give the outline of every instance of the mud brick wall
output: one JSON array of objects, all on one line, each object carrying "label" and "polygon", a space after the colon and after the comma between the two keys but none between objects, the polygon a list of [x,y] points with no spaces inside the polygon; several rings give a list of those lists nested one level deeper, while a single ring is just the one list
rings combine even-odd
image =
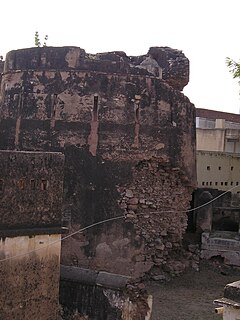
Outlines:
[{"label": "mud brick wall", "polygon": [[[180,91],[188,81],[188,60],[180,51],[167,48],[151,48],[146,56],[128,57],[124,52],[115,52],[92,55],[79,48],[71,47],[55,48],[48,47],[24,49],[10,52],[7,56],[2,81],[2,92],[0,130],[1,138],[0,145],[1,149],[13,149],[39,151],[62,151],[65,155],[64,184],[64,216],[68,222],[72,231],[98,221],[122,215],[126,218],[94,227],[63,242],[62,263],[136,276],[146,273],[155,265],[164,264],[179,251],[183,234],[186,228],[187,215],[181,211],[188,209],[195,182],[195,108]],[[171,73],[170,65],[175,65],[175,71]],[[168,82],[169,77],[175,81]]]},{"label": "mud brick wall", "polygon": [[58,195],[62,193],[63,183],[63,174],[64,156],[59,153],[21,152],[0,151],[0,199],[1,203],[0,214],[0,230],[11,229],[49,227],[61,227],[62,212],[62,200]]},{"label": "mud brick wall", "polygon": [[61,231],[63,176],[64,158],[63,154],[57,153],[13,151],[1,150],[0,155],[0,279],[1,283],[0,296],[0,319],[20,319],[25,320],[30,319],[43,320],[41,319],[57,320],[58,306],[61,239]]},{"label": "mud brick wall", "polygon": [[[60,243],[61,235],[57,234],[36,235],[33,230],[32,234],[24,236],[3,236],[0,231],[0,259],[9,258],[19,255],[19,257],[0,262],[0,279],[1,283],[0,296],[0,319],[19,319],[23,320],[32,319],[41,320],[43,319],[56,320],[59,308],[58,299],[59,295],[60,251],[61,247]],[[36,253],[27,254],[30,250],[36,250]],[[48,245],[54,241],[54,245]]]}]

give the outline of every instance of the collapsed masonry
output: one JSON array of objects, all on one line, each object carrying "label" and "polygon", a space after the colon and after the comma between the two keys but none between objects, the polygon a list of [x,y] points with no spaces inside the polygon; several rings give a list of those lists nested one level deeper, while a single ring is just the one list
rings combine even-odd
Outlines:
[{"label": "collapsed masonry", "polygon": [[63,214],[64,222],[68,224],[70,232],[99,221],[124,215],[124,218],[96,226],[63,242],[62,247],[62,264],[107,271],[134,277],[138,277],[155,268],[169,270],[175,274],[183,267],[177,262],[181,248],[182,238],[187,226],[187,215],[184,211],[188,209],[195,182],[195,109],[188,99],[180,92],[188,82],[189,74],[189,62],[182,52],[166,47],[153,47],[145,56],[129,57],[123,52],[115,52],[96,54],[88,54],[82,49],[75,47],[44,47],[12,51],[7,55],[1,81],[0,124],[0,149],[28,151],[59,151],[65,154]]}]

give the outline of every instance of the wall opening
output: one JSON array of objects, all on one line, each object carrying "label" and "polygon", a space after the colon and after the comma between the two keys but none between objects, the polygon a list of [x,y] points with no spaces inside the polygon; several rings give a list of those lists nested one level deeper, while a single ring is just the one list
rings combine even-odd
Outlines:
[{"label": "wall opening", "polygon": [[93,112],[93,121],[98,121],[98,96],[96,95],[94,95],[94,99]]},{"label": "wall opening", "polygon": [[138,123],[139,123],[140,117],[140,109],[138,104],[137,107],[135,109],[135,122]]},{"label": "wall opening", "polygon": [[24,179],[20,179],[18,182],[18,185],[19,189],[23,190],[25,187],[25,180]]},{"label": "wall opening", "polygon": [[35,190],[36,188],[36,181],[33,179],[31,179],[30,182],[30,186],[31,190]]},{"label": "wall opening", "polygon": [[42,179],[41,184],[41,190],[47,190],[48,186],[48,181],[46,179]]}]

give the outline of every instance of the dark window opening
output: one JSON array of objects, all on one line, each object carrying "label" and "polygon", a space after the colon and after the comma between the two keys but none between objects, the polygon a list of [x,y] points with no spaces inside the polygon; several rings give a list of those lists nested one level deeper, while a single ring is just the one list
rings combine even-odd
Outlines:
[{"label": "dark window opening", "polygon": [[93,115],[93,121],[97,121],[98,119],[98,97],[96,94],[94,97]]},{"label": "dark window opening", "polygon": [[207,170],[210,170],[210,166],[207,166]]},{"label": "dark window opening", "polygon": [[52,99],[52,117],[55,117],[56,112],[56,108],[58,96],[58,94],[53,94]]},{"label": "dark window opening", "polygon": [[215,182],[215,186],[219,185],[218,184],[218,182]]},{"label": "dark window opening", "polygon": [[221,182],[221,186],[223,186],[223,182]]},{"label": "dark window opening", "polygon": [[231,180],[231,186],[233,186],[233,182]]},{"label": "dark window opening", "polygon": [[205,184],[205,182],[202,182],[203,187]]},{"label": "dark window opening", "polygon": [[208,186],[208,182],[206,182],[207,187]]},{"label": "dark window opening", "polygon": [[225,186],[229,185],[228,184],[228,182],[225,182]]},{"label": "dark window opening", "polygon": [[233,171],[233,166],[231,166],[231,171]]},{"label": "dark window opening", "polygon": [[42,179],[41,184],[41,190],[47,190],[48,186],[48,181],[46,179]]},{"label": "dark window opening", "polygon": [[213,222],[213,230],[230,231],[238,232],[238,222],[233,219],[233,217],[229,216],[224,216],[218,220]]},{"label": "dark window opening", "polygon": [[136,123],[139,123],[140,113],[140,109],[138,105],[137,108],[135,110],[135,119]]},{"label": "dark window opening", "polygon": [[239,185],[239,182],[236,182],[236,185]]},{"label": "dark window opening", "polygon": [[25,187],[25,181],[22,179],[21,178],[18,182],[19,189],[23,190]]},{"label": "dark window opening", "polygon": [[210,186],[212,186],[212,182],[211,181],[209,182]]},{"label": "dark window opening", "polygon": [[218,170],[221,170],[221,166],[220,167],[219,165]]},{"label": "dark window opening", "polygon": [[30,182],[30,188],[33,190],[37,189],[36,188],[36,181],[33,179],[31,179]]}]

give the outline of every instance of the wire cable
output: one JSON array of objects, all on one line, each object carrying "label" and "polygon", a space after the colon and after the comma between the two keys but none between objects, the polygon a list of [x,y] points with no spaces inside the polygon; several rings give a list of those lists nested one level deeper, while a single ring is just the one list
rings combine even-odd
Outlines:
[{"label": "wire cable", "polygon": [[[206,206],[215,201],[227,193],[231,191],[236,188],[240,187],[239,185],[237,185],[222,193],[216,197],[205,203],[194,208],[182,211],[179,212],[182,213],[188,213],[199,209]],[[176,211],[173,210],[170,210],[166,211],[153,211],[149,213],[173,213],[177,211],[175,210]]]},{"label": "wire cable", "polygon": [[52,245],[57,244],[55,243],[61,242],[66,239],[71,237],[78,233],[80,233],[88,229],[101,224],[111,221],[124,218],[125,216],[123,215],[121,216],[119,216],[111,218],[97,222],[86,227],[80,229],[60,239],[51,242],[45,246],[35,249],[31,250],[31,251],[13,256],[2,259],[0,259],[0,262],[5,262],[3,261],[11,260],[16,258],[25,256],[29,254],[34,253],[43,249],[45,249]]},{"label": "wire cable", "polygon": [[239,187],[239,185],[235,186],[224,192],[216,197],[205,203],[195,208],[190,209],[183,212],[191,212],[199,209],[205,206],[206,206],[211,203],[215,201],[227,193],[233,190],[234,189]]},{"label": "wire cable", "polygon": [[[86,227],[80,229],[62,238],[55,241],[49,243],[45,246],[35,249],[31,250],[31,251],[20,254],[2,259],[0,259],[0,263],[1,262],[12,260],[19,257],[22,257],[49,247],[50,246],[63,241],[75,235],[98,225],[104,224],[104,223],[112,221],[122,219],[127,217],[124,215],[120,215],[122,216],[119,216],[103,220],[92,224]],[[204,207],[215,201],[227,193],[240,186],[239,185],[233,187],[214,198],[207,202],[197,207],[187,210],[183,211],[179,211],[182,213],[186,213],[194,211]],[[171,210],[170,210],[168,211],[159,211],[149,212],[152,213],[173,213],[177,211]]]}]

